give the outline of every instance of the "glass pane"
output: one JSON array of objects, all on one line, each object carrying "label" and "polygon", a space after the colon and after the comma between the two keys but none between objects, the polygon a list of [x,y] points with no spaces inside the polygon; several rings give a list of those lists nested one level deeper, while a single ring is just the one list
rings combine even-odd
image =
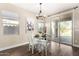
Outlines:
[{"label": "glass pane", "polygon": [[19,22],[16,20],[8,19],[4,19],[2,20],[3,22],[3,34],[7,34],[5,35],[12,34],[19,34]]},{"label": "glass pane", "polygon": [[38,23],[38,31],[43,32],[44,30],[44,23]]},{"label": "glass pane", "polygon": [[55,22],[52,22],[52,35],[55,36]]},{"label": "glass pane", "polygon": [[55,30],[53,29],[55,29],[55,25],[53,21],[52,23],[52,34],[55,34]]},{"label": "glass pane", "polygon": [[46,28],[46,32],[49,36],[50,34],[50,22],[48,22],[45,24]]},{"label": "glass pane", "polygon": [[62,21],[60,22],[59,23],[59,30],[60,36],[59,36],[61,40],[61,43],[72,44],[72,21]]},{"label": "glass pane", "polygon": [[72,27],[72,21],[67,21],[63,22],[60,22],[60,36],[72,36],[72,29],[71,31]]}]

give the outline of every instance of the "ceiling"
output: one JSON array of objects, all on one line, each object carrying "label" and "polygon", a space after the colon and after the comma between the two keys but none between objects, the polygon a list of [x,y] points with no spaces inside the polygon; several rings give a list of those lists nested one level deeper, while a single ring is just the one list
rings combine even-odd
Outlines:
[{"label": "ceiling", "polygon": [[[77,3],[43,3],[42,5],[42,9],[43,13],[41,14],[46,15],[51,15],[51,14],[59,12],[64,10],[78,6],[79,6],[79,4]],[[38,14],[40,9],[40,7],[38,3],[16,3],[18,4],[15,3],[13,4],[19,7],[23,8],[33,13]]]}]

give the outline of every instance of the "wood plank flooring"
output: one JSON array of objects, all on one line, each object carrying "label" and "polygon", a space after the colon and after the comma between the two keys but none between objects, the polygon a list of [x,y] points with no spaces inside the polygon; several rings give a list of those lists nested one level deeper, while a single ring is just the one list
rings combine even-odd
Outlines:
[{"label": "wood plank flooring", "polygon": [[[59,44],[55,42],[51,42],[51,44],[52,45],[48,46],[48,49],[47,56],[79,56],[79,48],[66,45],[62,44],[59,45]],[[31,51],[29,51],[28,46],[29,45],[24,45],[22,46],[10,49],[3,51],[0,52],[0,56],[46,56],[44,51],[40,52],[40,53],[35,49],[34,53],[33,55]]]}]

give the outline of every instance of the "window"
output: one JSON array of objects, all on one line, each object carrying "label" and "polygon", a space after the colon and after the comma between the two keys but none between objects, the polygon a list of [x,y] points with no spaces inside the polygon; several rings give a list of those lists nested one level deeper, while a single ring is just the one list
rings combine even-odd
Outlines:
[{"label": "window", "polygon": [[4,35],[8,35],[11,34],[9,35],[14,34],[19,34],[19,21],[14,19],[10,19],[4,18],[6,19],[2,19],[3,23],[3,33]]},{"label": "window", "polygon": [[39,32],[43,32],[44,30],[44,23],[38,23],[38,30]]},{"label": "window", "polygon": [[72,36],[72,21],[62,21],[64,22],[60,22],[60,36]]}]

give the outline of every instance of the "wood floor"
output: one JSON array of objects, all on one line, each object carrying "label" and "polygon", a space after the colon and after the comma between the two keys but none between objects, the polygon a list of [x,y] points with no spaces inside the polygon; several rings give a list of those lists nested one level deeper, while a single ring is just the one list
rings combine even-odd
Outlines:
[{"label": "wood floor", "polygon": [[[74,47],[62,44],[59,45],[59,44],[55,42],[51,42],[51,44],[52,45],[48,46],[48,51],[47,56],[79,56],[79,48]],[[35,50],[33,55],[31,52],[30,50],[29,52],[28,45],[23,45],[25,46],[22,46],[10,49],[3,51],[0,52],[0,56],[45,56],[45,52],[43,51],[39,53],[39,52]]]}]

